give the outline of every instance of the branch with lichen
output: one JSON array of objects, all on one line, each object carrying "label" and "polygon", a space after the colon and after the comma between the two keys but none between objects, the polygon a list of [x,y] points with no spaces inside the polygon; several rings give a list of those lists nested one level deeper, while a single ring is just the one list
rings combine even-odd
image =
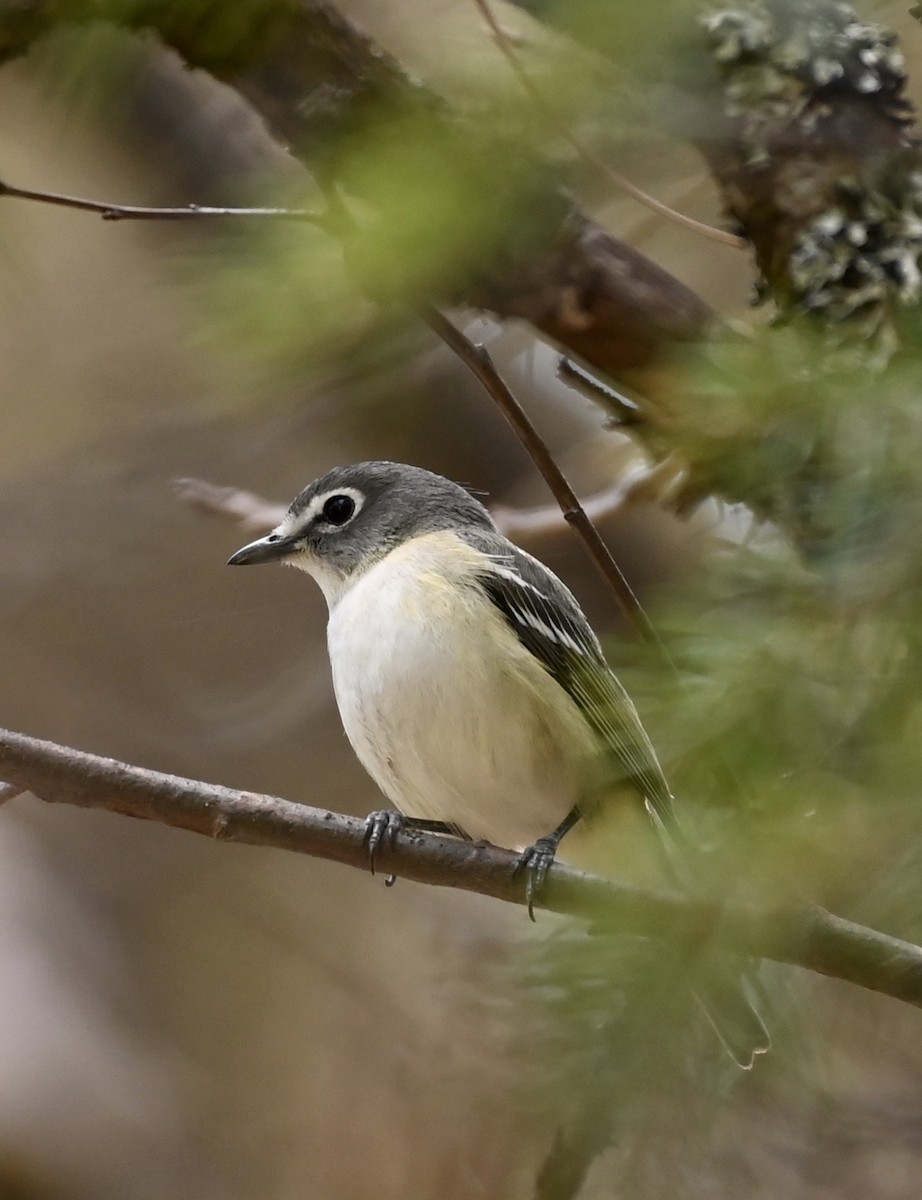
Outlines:
[{"label": "branch with lichen", "polygon": [[[272,797],[165,774],[0,729],[0,774],[9,789],[26,790],[45,802],[100,809],[201,834],[217,840],[283,849],[367,870],[369,865],[361,819]],[[922,948],[805,904],[767,914],[728,907],[710,900],[654,891],[579,872],[559,861],[552,866],[539,908],[590,920],[594,925],[657,938],[714,938],[729,951],[797,965],[922,1007]],[[410,881],[474,892],[517,905],[525,904],[525,882],[514,871],[519,856],[493,846],[409,830],[380,850],[380,868]]]},{"label": "branch with lichen", "polygon": [[712,119],[691,134],[711,166],[729,213],[753,243],[766,290],[785,313],[804,312],[840,335],[877,339],[885,351],[897,346],[896,313],[922,300],[922,160],[906,90],[905,64],[895,34],[860,17],[849,2],[822,0],[806,5],[751,2],[709,5],[700,19],[718,86],[700,93]]}]

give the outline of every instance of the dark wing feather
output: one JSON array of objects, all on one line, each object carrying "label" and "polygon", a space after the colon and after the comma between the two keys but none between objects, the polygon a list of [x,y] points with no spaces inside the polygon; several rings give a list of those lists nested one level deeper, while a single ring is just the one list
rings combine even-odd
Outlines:
[{"label": "dark wing feather", "polygon": [[551,676],[566,690],[604,746],[612,750],[618,772],[636,787],[662,833],[675,826],[673,800],[654,750],[630,698],[606,662],[600,644],[571,593],[538,561],[511,546],[502,537],[477,530],[473,542],[491,558],[491,565],[479,578],[479,583],[525,647],[540,661]]}]

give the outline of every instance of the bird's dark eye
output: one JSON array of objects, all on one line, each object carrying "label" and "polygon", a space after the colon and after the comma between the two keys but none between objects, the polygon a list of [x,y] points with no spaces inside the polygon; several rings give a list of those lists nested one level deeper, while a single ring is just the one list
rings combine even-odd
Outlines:
[{"label": "bird's dark eye", "polygon": [[348,522],[353,515],[356,507],[354,499],[347,495],[339,494],[329,497],[323,505],[322,514],[324,520],[331,525],[340,526]]}]

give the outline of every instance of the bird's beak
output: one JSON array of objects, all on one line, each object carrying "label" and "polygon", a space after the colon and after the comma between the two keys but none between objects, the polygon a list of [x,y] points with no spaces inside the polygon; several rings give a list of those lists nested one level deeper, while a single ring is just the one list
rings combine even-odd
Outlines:
[{"label": "bird's beak", "polygon": [[234,553],[228,560],[228,565],[253,565],[282,560],[294,551],[296,547],[296,539],[286,537],[274,532],[265,537],[249,543]]}]

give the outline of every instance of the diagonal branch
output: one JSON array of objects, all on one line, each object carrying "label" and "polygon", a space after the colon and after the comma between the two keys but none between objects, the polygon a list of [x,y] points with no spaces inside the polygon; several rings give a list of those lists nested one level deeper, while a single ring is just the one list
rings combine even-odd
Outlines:
[{"label": "diagonal branch", "polygon": [[[368,870],[362,820],[280,799],[160,773],[0,729],[0,778],[48,802],[102,809],[203,834],[216,839],[289,850]],[[547,889],[539,907],[652,937],[715,936],[731,951],[797,965],[922,1007],[922,948],[806,904],[768,913],[725,907],[708,900],[649,890],[586,874],[558,862],[551,868]],[[516,904],[525,904],[524,882],[512,876],[517,855],[499,848],[414,831],[402,835],[394,847],[381,849],[381,866],[414,882],[471,891]]]},{"label": "diagonal branch", "polygon": [[426,308],[421,317],[480,381],[513,429],[540,472],[555,498],[565,519],[579,535],[590,559],[612,591],[625,618],[645,641],[658,643],[656,633],[639,601],[549,448],[500,374],[487,350],[481,345],[475,345],[437,309]]}]

